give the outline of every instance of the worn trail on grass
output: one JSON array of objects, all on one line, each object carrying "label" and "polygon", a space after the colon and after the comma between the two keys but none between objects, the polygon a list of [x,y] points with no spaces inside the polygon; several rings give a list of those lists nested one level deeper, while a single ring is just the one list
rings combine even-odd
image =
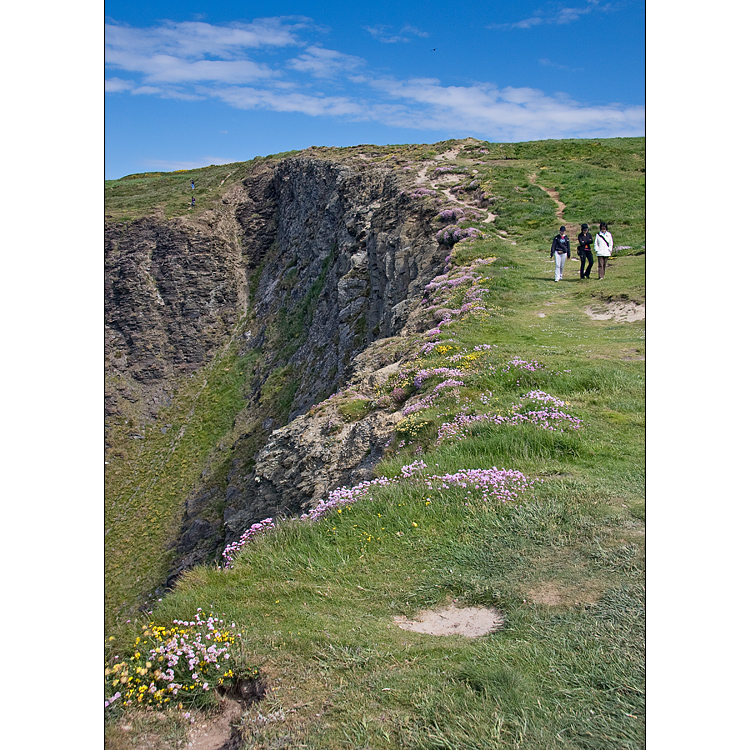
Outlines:
[{"label": "worn trail on grass", "polygon": [[537,176],[536,173],[531,173],[528,178],[530,183],[538,187],[550,196],[557,206],[556,211],[556,218],[562,223],[564,223],[563,213],[566,207],[564,203],[560,200],[560,196],[558,192],[552,189],[540,185],[536,180]]}]

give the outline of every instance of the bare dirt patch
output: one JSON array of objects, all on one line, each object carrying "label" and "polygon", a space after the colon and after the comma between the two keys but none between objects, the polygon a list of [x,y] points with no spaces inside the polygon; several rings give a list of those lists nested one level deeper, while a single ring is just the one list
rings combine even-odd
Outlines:
[{"label": "bare dirt patch", "polygon": [[596,602],[601,594],[601,585],[592,581],[588,581],[575,586],[561,586],[559,582],[541,582],[527,593],[528,600],[534,603],[549,606],[571,606],[581,604],[592,604]]},{"label": "bare dirt patch", "polygon": [[412,621],[404,616],[394,617],[394,621],[400,628],[416,632],[434,635],[461,635],[467,637],[477,637],[494,631],[502,627],[504,620],[502,614],[497,610],[486,607],[473,607],[459,608],[455,604],[451,604],[438,610],[422,610]]},{"label": "bare dirt patch", "polygon": [[448,184],[455,184],[462,181],[464,178],[464,174],[443,174],[437,176],[433,178],[433,182],[435,185]]},{"label": "bare dirt patch", "polygon": [[586,314],[594,320],[606,320],[613,319],[617,322],[633,322],[645,319],[646,315],[645,310],[645,306],[632,301],[614,301],[610,302],[593,304],[585,308]]},{"label": "bare dirt patch", "polygon": [[645,361],[645,357],[640,353],[638,349],[623,349],[621,359],[625,361]]},{"label": "bare dirt patch", "polygon": [[221,713],[208,721],[194,724],[189,731],[186,746],[195,750],[228,750],[239,746],[239,739],[232,730],[232,724],[243,714],[243,708],[239,703],[233,700],[224,700]]}]

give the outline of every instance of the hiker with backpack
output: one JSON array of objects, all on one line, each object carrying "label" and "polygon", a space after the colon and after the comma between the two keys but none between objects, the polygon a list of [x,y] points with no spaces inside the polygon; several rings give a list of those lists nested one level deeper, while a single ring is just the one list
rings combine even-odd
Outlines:
[{"label": "hiker with backpack", "polygon": [[601,222],[599,231],[596,236],[595,243],[595,250],[597,255],[598,271],[599,280],[603,279],[605,275],[607,260],[612,255],[613,247],[613,240],[606,223]]},{"label": "hiker with backpack", "polygon": [[555,282],[562,279],[565,262],[571,255],[569,238],[566,235],[566,226],[561,226],[559,232],[553,240],[551,248],[550,257],[553,257],[555,261]]},{"label": "hiker with backpack", "polygon": [[[593,254],[591,248],[593,240],[589,231],[588,224],[581,224],[581,232],[578,236],[578,248],[577,253],[581,261],[580,270],[580,279],[590,278],[590,274],[593,263]],[[587,261],[589,265],[584,269]]]}]

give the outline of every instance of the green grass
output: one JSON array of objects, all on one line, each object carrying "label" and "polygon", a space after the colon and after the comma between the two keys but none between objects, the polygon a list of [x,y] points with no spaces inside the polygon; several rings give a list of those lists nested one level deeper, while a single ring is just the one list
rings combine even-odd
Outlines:
[{"label": "green grass", "polygon": [[202,474],[207,471],[226,474],[221,454],[216,447],[233,426],[235,414],[244,407],[243,387],[253,367],[253,356],[236,357],[236,350],[230,349],[199,377],[188,378],[171,406],[164,411],[158,424],[138,426],[142,439],[136,440],[129,437],[122,418],[111,419],[116,443],[111,447],[105,480],[105,610],[107,628],[132,614],[134,601],[164,582],[170,559],[162,552],[175,535],[182,520],[182,500],[198,486]]},{"label": "green grass", "polygon": [[[610,300],[645,301],[645,255],[616,256],[604,281],[579,281],[574,257],[561,283],[553,284],[547,237],[555,228],[553,201],[523,181],[535,169],[539,183],[559,190],[564,203],[579,201],[581,221],[605,214],[618,244],[643,245],[643,138],[604,141],[547,141],[530,144],[491,144],[484,176],[506,212],[501,217],[517,246],[495,237],[456,249],[455,263],[495,255],[497,262],[483,267],[486,313],[454,322],[441,335],[454,348],[419,359],[419,367],[458,366],[446,358],[484,343],[494,346],[467,364],[459,402],[445,395],[402,427],[398,439],[375,473],[394,478],[402,466],[422,457],[432,475],[468,468],[509,467],[541,481],[514,503],[486,504],[459,488],[429,488],[420,480],[390,484],[316,522],[287,521],[247,545],[231,570],[207,566],[192,569],[153,611],[159,622],[190,618],[198,607],[221,614],[243,627],[246,665],[259,666],[268,683],[267,698],[244,714],[240,726],[249,748],[389,748],[487,750],[491,748],[564,749],[642,748],[645,743],[644,611],[645,521],[644,455],[645,323],[591,320],[585,307]],[[581,431],[547,432],[531,426],[478,425],[467,439],[435,445],[438,425],[462,411],[506,413],[529,390],[541,389],[567,402],[566,410],[583,421]],[[479,639],[421,634],[400,629],[392,619],[453,600],[462,605],[493,605],[505,615],[503,628]],[[234,407],[248,366],[234,367],[230,352],[203,393],[226,393],[209,409],[195,408],[193,430],[205,429],[205,456],[232,422],[202,423]],[[515,356],[545,365],[535,372],[502,371]],[[111,628],[116,649],[132,643],[132,624]],[[346,419],[358,419],[370,410],[354,398],[342,406]],[[280,395],[293,379],[281,370],[267,387]],[[203,465],[198,452],[180,487],[196,480]],[[155,461],[163,435],[141,441]],[[141,511],[148,513],[155,498],[143,496]],[[176,478],[164,475],[162,493]]]},{"label": "green grass", "polygon": [[628,245],[635,251],[641,249],[645,241],[645,138],[624,138],[600,140],[547,141],[518,144],[489,144],[488,162],[491,166],[484,175],[492,193],[500,199],[492,207],[497,216],[496,226],[509,232],[510,236],[535,243],[547,253],[556,229],[555,205],[542,190],[529,182],[529,175],[536,174],[537,185],[557,191],[566,207],[564,216],[571,237],[575,238],[583,222],[594,228],[601,221],[607,222],[617,245]]},{"label": "green grass", "polygon": [[[110,221],[128,221],[162,211],[165,218],[186,217],[216,206],[223,194],[230,186],[239,182],[247,176],[248,162],[230,164],[170,172],[157,172],[131,175],[117,180],[105,180],[105,218]],[[192,196],[196,201],[195,210],[190,207]],[[195,190],[190,188],[191,179],[195,180]]]}]

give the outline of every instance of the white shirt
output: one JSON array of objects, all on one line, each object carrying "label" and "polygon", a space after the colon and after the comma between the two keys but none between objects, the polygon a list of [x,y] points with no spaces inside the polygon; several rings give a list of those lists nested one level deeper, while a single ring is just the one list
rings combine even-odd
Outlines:
[{"label": "white shirt", "polygon": [[597,256],[610,256],[613,248],[613,243],[612,236],[609,231],[600,232],[597,233],[595,240],[595,249]]}]

